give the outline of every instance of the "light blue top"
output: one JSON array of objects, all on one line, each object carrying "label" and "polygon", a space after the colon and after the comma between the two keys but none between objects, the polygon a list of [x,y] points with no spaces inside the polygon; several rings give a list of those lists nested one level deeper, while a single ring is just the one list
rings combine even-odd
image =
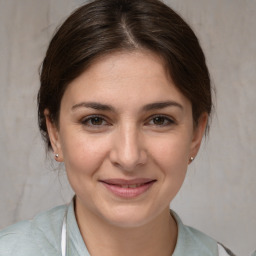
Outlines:
[{"label": "light blue top", "polygon": [[[63,205],[38,215],[33,219],[29,221],[23,221],[13,225],[5,229],[0,232],[0,256],[52,256],[61,255],[61,235],[63,220],[67,211],[67,231],[68,236],[67,255],[86,256],[90,255],[82,238],[76,221],[73,201],[69,206]],[[206,256],[214,256],[218,255],[218,249],[217,242],[203,233],[183,224],[177,214],[173,213],[174,216],[178,225],[178,237],[176,247],[173,256],[182,256],[186,255],[195,256],[201,255]]]}]

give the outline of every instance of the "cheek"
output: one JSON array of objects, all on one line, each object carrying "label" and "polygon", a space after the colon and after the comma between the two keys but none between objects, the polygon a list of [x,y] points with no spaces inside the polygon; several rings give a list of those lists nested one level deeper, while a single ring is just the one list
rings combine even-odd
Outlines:
[{"label": "cheek", "polygon": [[151,145],[150,147],[153,151],[152,156],[153,154],[157,158],[159,163],[163,163],[171,166],[174,165],[180,166],[184,165],[187,166],[190,150],[190,141],[184,134],[180,136],[178,136],[172,135],[161,138],[162,139],[157,138],[153,140],[150,141]]},{"label": "cheek", "polygon": [[62,148],[65,166],[66,171],[69,182],[74,191],[76,195],[84,195],[87,199],[94,196],[90,193],[95,187],[97,183],[97,172],[103,163],[106,155],[107,155],[107,144],[100,140],[79,134],[74,137],[74,133],[72,137],[66,136],[64,141],[62,141]]},{"label": "cheek", "polygon": [[82,176],[93,175],[101,165],[107,153],[107,139],[97,138],[94,136],[85,136],[82,132],[78,132],[73,134],[72,132],[73,136],[68,136],[64,134],[62,136],[66,140],[62,140],[62,144],[61,144],[64,160],[65,165],[68,175],[77,175],[78,180]]},{"label": "cheek", "polygon": [[154,161],[160,168],[162,172],[167,185],[171,185],[170,188],[174,188],[174,190],[180,187],[185,177],[188,165],[189,154],[190,150],[190,146],[189,139],[183,138],[186,136],[171,136],[161,140],[159,139],[151,142],[152,144],[152,149],[151,154],[154,159]]}]

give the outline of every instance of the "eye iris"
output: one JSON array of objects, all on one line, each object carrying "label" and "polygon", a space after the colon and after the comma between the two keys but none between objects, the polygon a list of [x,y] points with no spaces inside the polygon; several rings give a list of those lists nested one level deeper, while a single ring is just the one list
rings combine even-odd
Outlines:
[{"label": "eye iris", "polygon": [[165,118],[163,117],[155,117],[153,121],[155,125],[163,125],[165,122]]},{"label": "eye iris", "polygon": [[91,119],[91,124],[94,125],[102,125],[103,121],[102,118],[98,117],[95,117]]}]

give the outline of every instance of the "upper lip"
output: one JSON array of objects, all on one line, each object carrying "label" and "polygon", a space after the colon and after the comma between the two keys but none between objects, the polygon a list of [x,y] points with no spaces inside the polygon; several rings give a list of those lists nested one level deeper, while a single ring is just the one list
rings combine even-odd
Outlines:
[{"label": "upper lip", "polygon": [[130,185],[139,184],[143,184],[156,181],[155,179],[141,178],[137,178],[135,179],[128,180],[124,179],[108,179],[101,180],[99,181],[103,182],[107,184],[114,185]]}]

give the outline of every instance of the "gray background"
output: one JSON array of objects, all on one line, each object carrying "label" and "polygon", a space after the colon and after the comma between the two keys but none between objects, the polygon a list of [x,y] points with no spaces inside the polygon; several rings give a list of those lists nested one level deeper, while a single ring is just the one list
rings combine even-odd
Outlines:
[{"label": "gray background", "polygon": [[[187,178],[183,187],[171,206],[181,215],[185,223],[202,230],[230,247],[239,255],[248,255],[256,246],[256,218],[255,214],[256,178],[255,168],[256,164],[256,113],[256,0],[170,0],[166,1],[189,22],[196,32],[205,51],[213,82],[217,89],[216,110],[209,137],[201,148],[201,153],[189,169]],[[58,167],[50,160],[52,156],[47,156],[37,128],[36,113],[36,93],[39,87],[38,76],[38,69],[53,31],[67,15],[72,10],[84,1],[75,0],[0,0],[0,164],[0,228],[20,220],[30,218],[40,211],[69,201],[73,192],[68,186],[63,168]]]}]

